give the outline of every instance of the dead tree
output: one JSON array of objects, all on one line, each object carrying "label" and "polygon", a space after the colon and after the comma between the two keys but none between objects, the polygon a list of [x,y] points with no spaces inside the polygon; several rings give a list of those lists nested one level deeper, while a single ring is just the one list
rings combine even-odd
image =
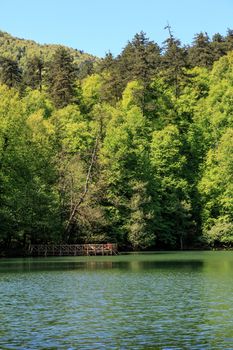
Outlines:
[{"label": "dead tree", "polygon": [[80,197],[75,203],[71,212],[68,220],[65,227],[65,233],[69,238],[70,231],[76,215],[81,204],[83,203],[88,192],[90,182],[92,173],[92,170],[96,160],[97,150],[98,149],[99,135],[97,135],[93,149],[89,167],[87,172],[86,179],[84,187],[83,192]]}]

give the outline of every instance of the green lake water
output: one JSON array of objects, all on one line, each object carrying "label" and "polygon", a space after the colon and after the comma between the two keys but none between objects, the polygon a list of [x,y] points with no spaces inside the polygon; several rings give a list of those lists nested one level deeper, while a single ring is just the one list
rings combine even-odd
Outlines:
[{"label": "green lake water", "polygon": [[18,259],[0,259],[0,349],[122,349],[212,349],[233,349],[233,252],[165,252],[150,254],[133,254],[108,257],[73,257]]}]

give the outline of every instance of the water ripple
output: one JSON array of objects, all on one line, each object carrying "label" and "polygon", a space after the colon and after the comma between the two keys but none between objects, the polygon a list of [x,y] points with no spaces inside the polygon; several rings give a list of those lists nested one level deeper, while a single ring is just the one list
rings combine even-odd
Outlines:
[{"label": "water ripple", "polygon": [[[103,263],[90,268],[84,264],[82,268],[61,269],[62,260],[58,262],[60,269],[28,269],[15,272],[3,271],[0,276],[0,307],[1,313],[0,336],[0,346],[1,350],[20,349],[28,350],[45,349],[134,349],[162,349],[167,350],[189,349],[233,349],[233,301],[232,256],[227,255],[223,265],[222,259],[197,259],[198,263],[195,269],[195,258],[192,254],[192,264],[181,255],[183,263],[177,263],[178,256],[164,256],[164,266],[162,257],[143,257],[135,255],[123,258],[123,265],[120,257],[107,258],[108,268]],[[54,265],[57,260],[50,260]]]}]

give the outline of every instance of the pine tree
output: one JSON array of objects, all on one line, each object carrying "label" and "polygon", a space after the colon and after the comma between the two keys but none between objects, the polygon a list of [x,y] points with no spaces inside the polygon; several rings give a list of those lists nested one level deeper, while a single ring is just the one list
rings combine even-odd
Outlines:
[{"label": "pine tree", "polygon": [[26,70],[25,68],[23,79],[25,84],[33,89],[39,89],[41,92],[42,88],[42,76],[44,65],[44,63],[41,57],[35,56],[27,60],[26,66]]},{"label": "pine tree", "polygon": [[221,34],[217,33],[212,37],[212,40],[211,45],[213,52],[213,57],[214,61],[216,61],[223,56],[226,55],[227,51],[226,43],[224,38]]},{"label": "pine tree", "polygon": [[111,52],[108,52],[105,56],[101,61],[98,67],[97,71],[99,71],[102,75],[103,79],[102,94],[101,92],[102,98],[103,100],[114,103],[120,98],[122,91],[122,78],[119,71],[119,60],[114,58]]},{"label": "pine tree", "polygon": [[226,38],[225,36],[226,46],[227,51],[229,51],[233,50],[233,30],[228,28]]},{"label": "pine tree", "polygon": [[56,51],[54,55],[52,60],[49,65],[48,76],[48,89],[52,100],[56,108],[62,108],[73,102],[75,93],[74,85],[75,81],[75,69],[72,58],[70,54],[64,47],[60,46]]},{"label": "pine tree", "polygon": [[195,35],[193,43],[193,45],[189,50],[189,62],[192,67],[198,66],[205,67],[211,67],[213,63],[214,59],[210,41],[209,36],[205,33],[201,33]]},{"label": "pine tree", "polygon": [[129,42],[122,52],[119,58],[119,63],[121,74],[121,76],[125,78],[126,83],[132,80],[140,80],[145,83],[148,83],[153,76],[157,73],[160,62],[160,49],[158,45],[152,41],[147,38],[145,33],[141,31],[141,32],[136,34],[131,42]]},{"label": "pine tree", "polygon": [[10,87],[19,87],[20,84],[22,79],[22,74],[17,62],[17,61],[10,59],[11,58],[0,57],[0,78],[2,83],[5,84]]},{"label": "pine tree", "polygon": [[102,72],[105,70],[111,70],[113,67],[115,63],[114,60],[113,54],[111,52],[107,52],[105,56],[101,61],[98,67],[98,69],[101,73]]},{"label": "pine tree", "polygon": [[99,70],[103,73],[105,73],[106,85],[107,89],[115,96],[117,101],[119,99],[128,82],[135,80],[141,81],[144,85],[149,86],[152,79],[158,72],[161,59],[159,46],[153,41],[149,40],[144,32],[141,32],[136,34],[132,40],[128,42],[128,43],[121,53],[114,59],[111,53],[108,53],[99,66]]},{"label": "pine tree", "polygon": [[180,83],[185,76],[184,70],[187,66],[187,52],[185,48],[181,47],[181,42],[173,36],[170,31],[170,37],[164,42],[165,46],[165,50],[164,54],[162,58],[163,76],[168,84],[173,86],[175,91],[176,98],[179,94],[179,87]]}]

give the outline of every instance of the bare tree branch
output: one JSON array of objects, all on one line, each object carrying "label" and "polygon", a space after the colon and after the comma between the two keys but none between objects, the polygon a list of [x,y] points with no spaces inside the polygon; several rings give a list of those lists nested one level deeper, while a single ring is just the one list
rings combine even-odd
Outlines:
[{"label": "bare tree branch", "polygon": [[69,232],[69,230],[76,214],[78,210],[78,209],[83,202],[87,194],[91,177],[92,169],[96,159],[96,155],[98,147],[99,135],[97,135],[95,142],[94,148],[93,149],[90,163],[87,174],[84,188],[83,192],[80,198],[75,204],[69,218],[65,228],[65,233]]}]

